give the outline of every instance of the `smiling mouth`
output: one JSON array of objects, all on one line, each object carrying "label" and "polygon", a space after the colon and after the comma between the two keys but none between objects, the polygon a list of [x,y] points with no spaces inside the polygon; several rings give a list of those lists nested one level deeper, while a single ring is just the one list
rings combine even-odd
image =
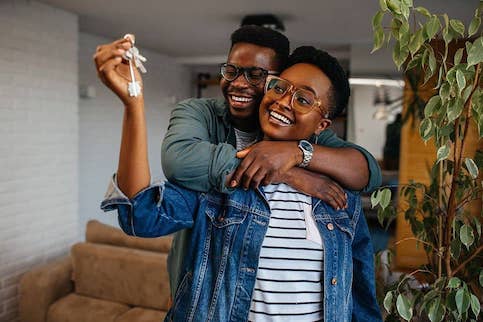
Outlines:
[{"label": "smiling mouth", "polygon": [[253,101],[253,98],[245,97],[240,96],[230,95],[231,100],[233,100],[235,102],[244,103],[248,103]]},{"label": "smiling mouth", "polygon": [[291,120],[284,116],[274,111],[270,111],[269,116],[279,121],[284,124],[288,125],[292,125],[294,123]]}]

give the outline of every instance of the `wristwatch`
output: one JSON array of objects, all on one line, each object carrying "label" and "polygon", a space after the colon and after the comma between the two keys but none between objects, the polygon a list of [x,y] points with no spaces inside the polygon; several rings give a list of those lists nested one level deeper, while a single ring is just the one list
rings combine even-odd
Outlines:
[{"label": "wristwatch", "polygon": [[301,150],[303,154],[303,158],[302,162],[298,165],[299,167],[304,168],[308,166],[312,158],[313,154],[313,147],[311,143],[306,140],[300,140],[298,146]]}]

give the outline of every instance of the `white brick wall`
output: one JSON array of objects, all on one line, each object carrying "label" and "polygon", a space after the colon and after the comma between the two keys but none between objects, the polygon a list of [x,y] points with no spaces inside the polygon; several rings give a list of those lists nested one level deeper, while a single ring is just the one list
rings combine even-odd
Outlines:
[{"label": "white brick wall", "polygon": [[[85,229],[85,223],[90,219],[95,219],[118,227],[117,218],[114,212],[104,213],[98,208],[106,190],[109,177],[117,170],[121,132],[123,108],[121,101],[108,89],[103,85],[97,77],[92,57],[98,45],[108,43],[114,40],[87,34],[81,32],[79,40],[79,82],[82,87],[91,86],[95,89],[96,97],[91,99],[81,98],[79,102],[80,116],[80,173],[79,182],[80,229],[83,236]],[[148,72],[142,76],[145,88],[145,97],[146,115],[148,131],[149,155],[152,177],[158,179],[163,178],[160,161],[160,152],[161,142],[168,126],[170,112],[175,102],[190,96],[191,82],[189,69],[178,64],[171,58],[142,48],[142,43],[138,43],[141,53],[148,58],[146,65]]]},{"label": "white brick wall", "polygon": [[76,16],[34,1],[20,0],[0,0],[0,200],[0,321],[17,321],[17,286],[20,275],[31,267],[65,254],[71,244],[79,239],[78,196],[78,50],[78,20]]},{"label": "white brick wall", "polygon": [[[92,56],[96,46],[111,40],[78,32],[78,18],[72,14],[34,1],[24,0],[0,0],[0,230],[0,321],[18,321],[18,282],[21,275],[32,267],[66,254],[72,244],[82,238],[87,220],[94,218],[117,226],[116,216],[102,214],[98,207],[110,176],[117,168],[122,112],[121,102],[104,87],[96,77]],[[190,96],[191,81],[189,69],[176,64],[172,58],[146,50],[141,51],[149,58],[148,71],[144,78],[151,168],[154,178],[163,178],[160,163],[160,144],[167,127],[170,112],[174,102]],[[79,84],[93,86],[98,94],[92,99],[78,99]]]}]

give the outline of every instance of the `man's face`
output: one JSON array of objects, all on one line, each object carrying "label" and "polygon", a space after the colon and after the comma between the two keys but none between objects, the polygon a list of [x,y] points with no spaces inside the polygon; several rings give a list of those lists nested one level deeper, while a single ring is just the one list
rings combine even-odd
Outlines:
[{"label": "man's face", "polygon": [[280,140],[296,140],[307,139],[313,134],[318,134],[330,125],[331,121],[325,117],[328,111],[329,102],[328,97],[331,86],[331,81],[319,68],[310,64],[298,63],[283,71],[280,77],[289,82],[297,88],[313,93],[320,102],[320,106],[315,107],[308,112],[303,113],[293,108],[293,92],[288,92],[279,99],[273,99],[268,94],[264,96],[260,106],[259,115],[261,128],[265,135],[265,139]]},{"label": "man's face", "polygon": [[[220,86],[224,96],[228,103],[232,117],[237,121],[241,121],[245,120],[249,121],[256,117],[259,105],[263,97],[265,81],[261,81],[258,85],[253,85],[248,82],[243,73],[240,73],[237,78],[232,81],[228,81],[222,78],[220,82]],[[227,63],[235,65],[239,67],[259,67],[269,71],[277,71],[278,69],[275,58],[276,55],[273,49],[248,43],[237,43],[232,48],[228,57]]]}]

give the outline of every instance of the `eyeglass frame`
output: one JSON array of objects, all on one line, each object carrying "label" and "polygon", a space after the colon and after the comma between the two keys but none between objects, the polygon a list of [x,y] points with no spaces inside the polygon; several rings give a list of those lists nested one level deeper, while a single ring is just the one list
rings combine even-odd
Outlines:
[{"label": "eyeglass frame", "polygon": [[268,91],[268,86],[271,80],[276,79],[281,80],[287,82],[290,86],[280,98],[280,99],[284,97],[289,93],[291,93],[291,98],[290,102],[292,109],[294,106],[294,101],[295,93],[300,90],[300,91],[304,91],[312,93],[315,97],[315,101],[311,108],[306,112],[300,110],[295,108],[298,111],[303,114],[306,114],[311,112],[314,108],[318,107],[320,113],[324,118],[328,118],[329,116],[329,112],[324,113],[324,111],[321,107],[322,103],[322,100],[316,95],[310,91],[306,90],[307,89],[298,88],[289,81],[278,76],[274,75],[269,75],[266,79],[264,89],[264,91],[265,95]]},{"label": "eyeglass frame", "polygon": [[[250,85],[256,86],[263,82],[266,77],[272,75],[278,75],[279,71],[267,70],[261,67],[252,66],[250,67],[241,67],[231,63],[223,63],[219,65],[220,69],[220,74],[222,78],[229,82],[231,82],[237,79],[242,74]],[[261,70],[263,74],[262,78],[257,82],[255,83],[251,82],[248,75],[246,74],[251,70]],[[228,79],[224,74],[222,70],[225,66],[230,66],[235,68],[236,70],[236,76],[232,79]]]}]

